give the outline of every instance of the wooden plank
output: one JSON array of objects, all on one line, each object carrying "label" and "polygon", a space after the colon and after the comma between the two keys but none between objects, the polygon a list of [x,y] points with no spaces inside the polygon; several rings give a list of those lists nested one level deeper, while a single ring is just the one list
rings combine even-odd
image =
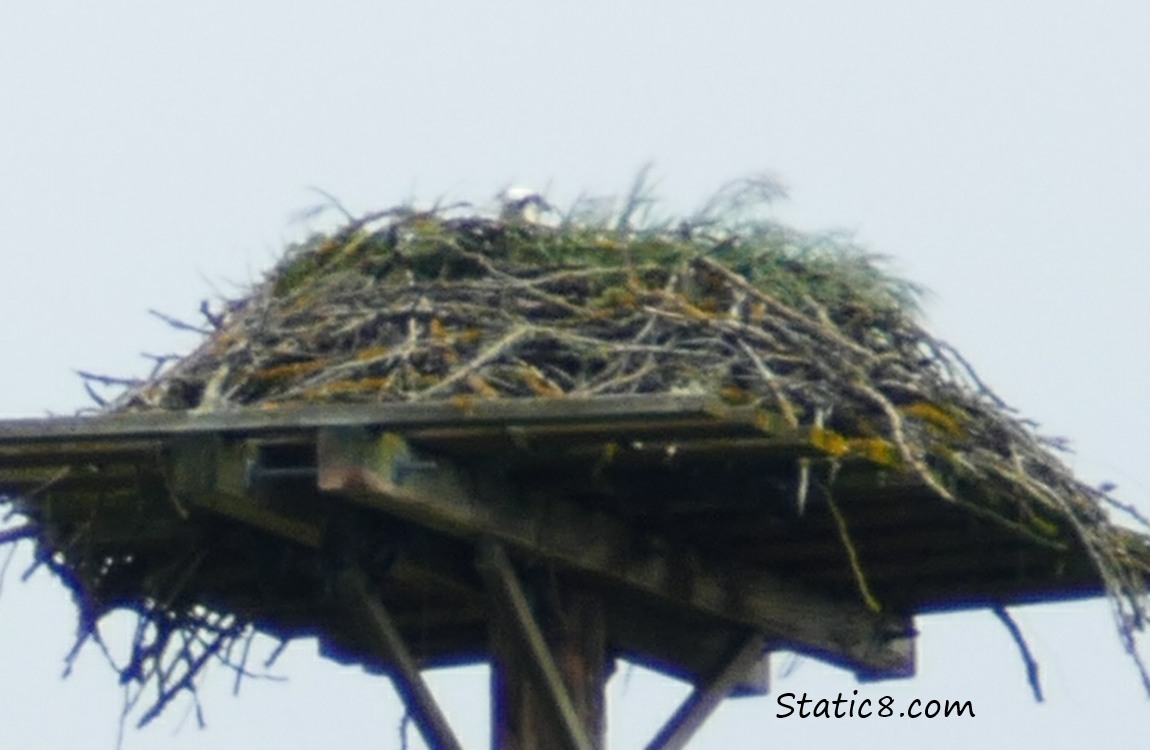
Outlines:
[{"label": "wooden plank", "polygon": [[727,663],[711,680],[695,689],[647,746],[647,750],[681,750],[713,712],[762,657],[767,642],[762,635],[756,633],[746,637]]},{"label": "wooden plank", "polygon": [[393,668],[391,677],[428,746],[437,750],[462,750],[459,742],[422,677],[420,670],[390,614],[378,598],[372,595],[362,571],[348,568],[339,575],[338,583],[341,593],[347,601],[370,626],[378,645],[386,655],[389,663]]},{"label": "wooden plank", "polygon": [[13,423],[0,421],[0,470],[12,467],[57,467],[75,464],[146,463],[160,454],[162,444],[158,441],[123,440],[119,439],[108,441],[56,441],[45,443],[16,438],[12,441],[5,441],[5,425]]},{"label": "wooden plank", "polygon": [[[482,544],[477,566],[499,611],[513,629],[514,642],[519,644],[534,683],[541,690],[552,713],[559,736],[568,750],[596,750],[587,729],[577,712],[558,668],[532,612],[516,575],[503,549],[496,544]],[[546,735],[542,727],[533,727],[545,737],[520,737],[524,747],[541,747]],[[506,669],[507,665],[495,664],[494,669]]]},{"label": "wooden plank", "polygon": [[490,476],[473,476],[443,458],[424,455],[413,449],[400,435],[389,433],[376,437],[365,429],[321,430],[318,442],[319,485],[322,490],[340,493],[362,503],[443,532],[467,538],[491,538],[521,552],[702,614],[769,633],[783,644],[863,672],[893,677],[913,674],[913,629],[909,618],[873,613],[855,600],[833,600],[764,572],[702,557],[681,544],[639,536],[617,518],[559,498],[528,496]]},{"label": "wooden plank", "polygon": [[[768,412],[748,407],[724,407],[717,408],[692,409],[680,415],[660,415],[656,420],[649,414],[637,414],[633,417],[620,413],[610,420],[612,439],[624,443],[665,439],[669,435],[695,440],[709,437],[754,436],[787,432],[791,429],[778,417]],[[409,432],[411,441],[441,447],[469,447],[492,441],[510,443],[525,451],[560,444],[565,446],[582,443],[602,443],[604,438],[603,419],[581,419],[577,421],[561,421],[484,425],[454,423],[447,425],[423,427]],[[639,405],[644,397],[634,397],[634,404]]]},{"label": "wooden plank", "polygon": [[125,464],[118,464],[98,468],[88,465],[57,467],[58,466],[14,467],[0,470],[0,490],[20,495],[42,488],[50,488],[55,493],[92,490],[114,491],[137,487],[139,480],[139,471],[137,467]]},{"label": "wooden plank", "polygon": [[750,407],[730,407],[711,397],[662,394],[584,398],[461,399],[429,402],[303,405],[271,409],[248,408],[214,412],[149,412],[60,418],[0,420],[0,447],[47,442],[63,443],[90,440],[138,440],[210,432],[249,434],[280,433],[328,427],[370,425],[402,430],[469,425],[533,424],[682,419],[691,415],[703,419],[727,418],[744,422],[758,412]]}]

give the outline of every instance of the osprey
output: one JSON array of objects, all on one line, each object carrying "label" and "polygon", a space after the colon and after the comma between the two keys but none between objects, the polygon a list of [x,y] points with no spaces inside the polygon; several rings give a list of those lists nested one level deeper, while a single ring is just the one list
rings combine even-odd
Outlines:
[{"label": "osprey", "polygon": [[499,218],[505,222],[517,222],[537,224],[542,223],[544,214],[553,211],[554,207],[549,203],[537,192],[529,188],[521,187],[510,187],[503,191],[497,196],[500,206]]}]

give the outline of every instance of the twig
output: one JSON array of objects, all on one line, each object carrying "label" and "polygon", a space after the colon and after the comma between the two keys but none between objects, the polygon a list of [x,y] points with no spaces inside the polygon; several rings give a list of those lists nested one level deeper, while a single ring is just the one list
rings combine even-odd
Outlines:
[{"label": "twig", "polygon": [[263,667],[266,669],[270,669],[284,652],[290,643],[287,639],[281,640],[264,661]]},{"label": "twig", "polygon": [[233,687],[233,695],[239,696],[242,678],[246,675],[246,666],[250,652],[251,645],[255,636],[255,630],[250,630],[245,638],[239,668],[235,670],[235,679]]},{"label": "twig", "polygon": [[782,416],[790,427],[797,428],[800,423],[792,405],[783,392],[778,383],[778,378],[767,366],[761,357],[743,340],[739,338],[738,343],[739,347],[759,372],[764,384],[769,389]]},{"label": "twig", "polygon": [[[194,679],[199,675],[205,663],[214,656],[236,633],[220,633],[198,656],[193,656],[190,650],[189,638],[188,634],[183,634],[185,642],[178,657],[186,663],[185,670],[178,680],[170,684],[166,678],[160,681],[160,694],[152,707],[148,709],[137,723],[138,728],[144,727],[158,716],[176,695],[184,691],[191,692],[193,700],[197,699]],[[197,711],[197,719],[203,727],[202,712]]]},{"label": "twig", "polygon": [[772,310],[808,330],[815,329],[832,339],[835,343],[861,357],[868,360],[874,358],[874,352],[846,338],[836,330],[827,329],[808,317],[784,304],[776,298],[753,285],[743,277],[714,260],[700,255],[692,261],[723,277],[736,287],[769,306]]},{"label": "twig", "polygon": [[456,383],[478,370],[489,362],[498,358],[524,338],[534,334],[535,330],[532,326],[523,325],[515,328],[506,335],[487,348],[463,366],[458,368],[438,383],[421,391],[417,391],[409,396],[412,400],[428,398],[444,392]]},{"label": "twig", "polygon": [[942,486],[922,460],[916,455],[906,438],[903,420],[897,409],[887,398],[868,383],[859,380],[852,384],[853,389],[865,396],[881,408],[887,418],[890,429],[891,439],[897,447],[904,462],[913,469],[923,482],[941,498],[951,501],[955,499],[952,493]]},{"label": "twig", "polygon": [[225,319],[223,315],[219,315],[212,313],[209,304],[208,300],[202,300],[199,309],[201,314],[209,324],[214,331],[219,331],[224,327]]},{"label": "twig", "polygon": [[405,709],[398,728],[400,744],[400,750],[408,750],[409,744],[409,730],[412,719],[410,711],[405,705]]},{"label": "twig", "polygon": [[84,381],[83,386],[88,395],[99,408],[107,407],[108,401],[102,397],[96,392],[88,381]]},{"label": "twig", "polygon": [[103,375],[81,370],[76,370],[75,373],[85,380],[98,383],[105,386],[115,386],[136,387],[142,385],[144,381],[137,378],[127,378]]},{"label": "twig", "polygon": [[929,337],[925,337],[927,343],[941,351],[958,362],[981,393],[991,400],[998,408],[1009,409],[1009,405],[994,392],[978,375],[976,371],[960,352],[946,342]]},{"label": "twig", "polygon": [[820,482],[819,486],[833,519],[845,551],[861,597],[868,608],[875,613],[881,612],[882,607],[871,591],[865,575],[862,568],[859,556],[848,531],[845,518],[833,497],[831,486],[837,473],[837,463],[832,463],[830,476],[825,484]]},{"label": "twig", "polygon": [[312,185],[308,189],[318,194],[328,201],[329,205],[339,211],[350,222],[356,222],[355,218],[342,203],[334,195],[319,187]]},{"label": "twig", "polygon": [[6,555],[4,561],[0,566],[0,598],[2,595],[7,573],[12,561],[14,558],[17,548],[15,544],[13,544],[8,546]]},{"label": "twig", "polygon": [[207,336],[214,332],[210,329],[207,329],[191,324],[185,322],[153,309],[149,309],[148,313],[158,318],[176,330],[182,330],[196,333]]},{"label": "twig", "polygon": [[3,545],[29,538],[35,538],[38,534],[38,528],[31,523],[26,525],[9,529],[0,530],[0,545]]},{"label": "twig", "polygon": [[1036,702],[1040,703],[1044,702],[1043,692],[1039,680],[1039,665],[1034,658],[1024,637],[1018,625],[1002,604],[995,604],[992,608],[993,612],[1007,629],[1018,648],[1026,668],[1027,678]]},{"label": "twig", "polygon": [[1095,490],[1091,494],[1099,497],[1107,504],[1121,511],[1136,520],[1144,526],[1150,528],[1150,518],[1139,511],[1137,507],[1131,504],[1119,501],[1106,492]]},{"label": "twig", "polygon": [[624,375],[603,380],[597,383],[589,384],[572,392],[571,396],[580,396],[623,392],[622,388],[643,379],[657,369],[657,363],[653,356],[648,356],[644,363],[634,370]]},{"label": "twig", "polygon": [[159,376],[163,369],[169,362],[178,361],[183,357],[177,354],[170,354],[158,355],[144,352],[140,355],[153,361],[153,366],[147,379],[148,382],[154,381]]}]

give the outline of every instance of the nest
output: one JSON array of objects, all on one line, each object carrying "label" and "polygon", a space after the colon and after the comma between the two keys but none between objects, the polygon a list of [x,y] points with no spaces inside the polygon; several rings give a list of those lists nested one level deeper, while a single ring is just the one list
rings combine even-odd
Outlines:
[{"label": "nest", "polygon": [[[635,229],[631,215],[576,215],[551,224],[533,222],[512,211],[499,218],[399,208],[352,220],[343,229],[290,248],[270,273],[243,298],[227,301],[219,311],[203,307],[206,338],[196,350],[130,387],[105,408],[115,411],[273,409],[300,403],[591,397],[610,394],[699,393],[767,409],[792,426],[812,426],[874,444],[873,460],[916,475],[942,502],[958,503],[1025,534],[1046,537],[1051,515],[1069,522],[1093,560],[1114,608],[1123,642],[1137,661],[1134,635],[1146,622],[1145,593],[1150,554],[1144,539],[1110,522],[1107,493],[1079,482],[1056,456],[1062,442],[1042,438],[985,385],[957,351],[922,328],[918,317],[919,289],[887,273],[881,260],[840,238],[800,234],[770,221],[709,210],[684,222]],[[214,633],[234,633],[213,620],[203,625]]]}]

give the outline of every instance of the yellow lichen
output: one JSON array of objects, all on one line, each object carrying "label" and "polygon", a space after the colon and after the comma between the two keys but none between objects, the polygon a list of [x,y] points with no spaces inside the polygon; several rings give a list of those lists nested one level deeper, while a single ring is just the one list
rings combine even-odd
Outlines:
[{"label": "yellow lichen", "polygon": [[850,449],[850,441],[834,431],[813,426],[810,430],[809,440],[812,446],[831,456],[839,457],[848,453]]},{"label": "yellow lichen", "polygon": [[458,342],[465,345],[473,345],[477,343],[481,340],[483,333],[481,329],[475,328],[471,328],[460,332],[457,337]]},{"label": "yellow lichen", "polygon": [[355,359],[359,361],[365,361],[377,359],[386,356],[390,350],[388,346],[376,346],[360,350],[355,355]]},{"label": "yellow lichen", "polygon": [[474,413],[476,401],[474,396],[466,394],[457,394],[452,396],[449,400],[452,406],[464,414],[470,414]]},{"label": "yellow lichen", "polygon": [[481,377],[476,375],[472,375],[466,379],[466,383],[477,396],[489,398],[496,398],[500,396],[500,392]]},{"label": "yellow lichen", "polygon": [[714,320],[716,316],[713,313],[694,305],[684,298],[678,297],[676,300],[678,311],[688,318],[693,320],[707,322]]},{"label": "yellow lichen", "polygon": [[315,372],[325,368],[329,363],[325,360],[308,360],[310,361],[299,362],[275,366],[256,371],[252,376],[257,380],[268,382],[295,378]]},{"label": "yellow lichen", "polygon": [[734,405],[745,405],[750,403],[755,399],[755,395],[743,388],[736,386],[731,385],[720,388],[718,396],[726,403]]},{"label": "yellow lichen", "polygon": [[562,389],[543,376],[539,371],[534,368],[529,368],[525,367],[520,369],[520,376],[526,386],[537,396],[553,398],[560,397],[565,395]]},{"label": "yellow lichen", "polygon": [[348,395],[383,392],[389,390],[395,377],[390,376],[337,381],[310,389],[305,392],[305,398],[319,400],[342,395]]},{"label": "yellow lichen", "polygon": [[638,299],[635,293],[630,289],[619,287],[609,287],[593,301],[593,307],[615,310],[621,308],[627,310],[634,310],[638,308]]},{"label": "yellow lichen", "polygon": [[880,438],[854,438],[849,440],[849,454],[882,466],[893,468],[901,466],[902,462],[900,453],[895,445],[888,441]]},{"label": "yellow lichen", "polygon": [[967,416],[956,408],[924,401],[917,401],[900,408],[906,415],[914,417],[922,421],[938,435],[955,439],[963,439],[969,436],[964,426]]}]

